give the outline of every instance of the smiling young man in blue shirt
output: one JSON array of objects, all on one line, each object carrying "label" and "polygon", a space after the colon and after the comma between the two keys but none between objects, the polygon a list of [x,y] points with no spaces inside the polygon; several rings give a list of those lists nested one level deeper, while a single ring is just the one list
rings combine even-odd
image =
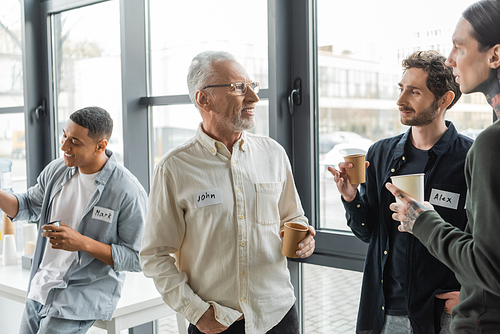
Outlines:
[{"label": "smiling young man in blue shirt", "polygon": [[[61,148],[65,157],[51,161],[37,178],[37,184],[24,193],[11,195],[0,190],[0,209],[15,220],[37,221],[40,228],[30,278],[25,309],[20,330],[20,334],[45,333],[85,333],[97,319],[110,320],[118,302],[125,277],[121,271],[140,271],[138,254],[146,212],[147,195],[137,179],[125,168],[118,164],[112,152],[106,149],[113,127],[113,120],[103,108],[89,107],[74,112],[64,127]],[[48,225],[51,221],[60,221],[60,226]]]}]

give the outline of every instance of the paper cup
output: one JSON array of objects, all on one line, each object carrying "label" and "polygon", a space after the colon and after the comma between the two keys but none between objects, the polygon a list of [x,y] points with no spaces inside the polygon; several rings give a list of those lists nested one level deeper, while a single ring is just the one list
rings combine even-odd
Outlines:
[{"label": "paper cup", "polygon": [[353,164],[353,167],[346,169],[349,179],[350,184],[359,184],[365,182],[365,175],[366,171],[365,164],[365,154],[356,154],[354,155],[350,155],[344,157],[345,162],[349,162]]},{"label": "paper cup", "polygon": [[11,265],[15,265],[17,262],[17,255],[16,242],[14,236],[15,235],[9,234],[8,235],[4,235],[3,242],[3,265],[6,266]]},{"label": "paper cup", "polygon": [[24,255],[29,255],[34,254],[36,246],[36,241],[27,241],[26,243],[25,241],[24,251]]},{"label": "paper cup", "polygon": [[[419,202],[422,203],[424,202],[424,173],[417,174],[411,174],[407,175],[395,176],[391,177],[392,183],[401,190],[405,193]],[[396,199],[397,203],[402,204],[402,203],[397,197]]]},{"label": "paper cup", "polygon": [[308,231],[308,227],[304,225],[297,223],[285,223],[284,232],[282,252],[283,255],[290,258],[298,258],[296,252],[298,249],[299,242],[303,240],[306,236]]},{"label": "paper cup", "polygon": [[35,249],[37,237],[37,224],[29,223],[23,225],[24,243],[24,255],[28,255],[33,254]]},{"label": "paper cup", "polygon": [[23,225],[24,241],[27,242],[32,241],[36,241],[37,239],[37,224],[29,223]]},{"label": "paper cup", "polygon": [[3,235],[10,235],[8,234],[14,235],[15,233],[15,224],[8,219],[4,212],[3,217]]}]

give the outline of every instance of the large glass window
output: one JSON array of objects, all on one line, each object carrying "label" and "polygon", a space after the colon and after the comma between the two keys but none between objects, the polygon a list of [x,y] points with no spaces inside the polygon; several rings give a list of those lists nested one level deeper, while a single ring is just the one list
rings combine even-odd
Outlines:
[{"label": "large glass window", "polygon": [[54,54],[53,63],[55,76],[54,80],[56,88],[55,97],[56,123],[57,139],[62,134],[62,130],[71,113],[81,108],[89,106],[98,106],[108,110],[114,122],[114,131],[108,146],[116,155],[119,161],[123,163],[122,99],[121,93],[120,22],[119,1],[108,1],[93,5],[63,12],[52,15],[53,45]]},{"label": "large glass window", "polygon": [[336,333],[355,333],[355,328],[359,303],[359,297],[361,286],[362,273],[353,271],[308,264],[303,264],[304,315],[304,334],[311,334]]},{"label": "large glass window", "polygon": [[[417,5],[413,2],[383,1],[374,6],[372,0],[362,0],[354,2],[339,0],[317,0],[317,40],[318,108],[318,151],[320,207],[320,227],[348,232],[340,196],[330,173],[325,169],[329,166],[336,166],[346,155],[366,151],[373,142],[404,132],[408,128],[400,123],[396,101],[398,97],[398,83],[402,77],[401,61],[415,50],[435,50],[447,57],[452,47],[451,37],[462,11],[475,0],[456,0],[451,7],[446,0],[425,0]],[[446,118],[452,121],[459,132],[473,136],[491,123],[492,111],[482,94],[465,95],[447,114]]]},{"label": "large glass window", "polygon": [[24,113],[15,113],[13,114],[0,114],[0,188],[7,191],[22,192],[26,191],[27,187],[26,168],[26,151],[25,138]]},{"label": "large glass window", "polygon": [[[197,0],[186,2],[170,0],[149,0],[150,46],[150,96],[183,96],[183,104],[172,103],[167,106],[152,106],[152,147],[153,163],[156,164],[163,154],[193,136],[199,124],[202,120],[197,109],[189,101],[186,77],[191,60],[200,52],[210,50],[226,51],[234,55],[247,71],[251,79],[261,83],[261,89],[268,89],[268,51],[267,20],[267,0],[255,0],[250,7],[247,2],[240,0],[236,1],[232,0],[214,1]],[[263,135],[269,135],[269,122],[268,99],[261,99],[256,108],[256,127],[251,132]]]},{"label": "large glass window", "polygon": [[23,77],[22,54],[21,12],[19,0],[2,0],[0,3],[0,74],[0,108],[5,107],[11,107],[22,106],[24,101],[23,92]]},{"label": "large glass window", "polygon": [[186,2],[174,0],[150,0],[151,54],[151,94],[156,96],[161,95],[175,95],[188,93],[186,81],[187,73],[190,62],[200,52],[210,50],[222,50],[233,54],[246,69],[253,80],[261,82],[261,88],[268,88],[267,0],[252,1],[250,6],[245,0],[221,0],[217,1],[195,0]]}]

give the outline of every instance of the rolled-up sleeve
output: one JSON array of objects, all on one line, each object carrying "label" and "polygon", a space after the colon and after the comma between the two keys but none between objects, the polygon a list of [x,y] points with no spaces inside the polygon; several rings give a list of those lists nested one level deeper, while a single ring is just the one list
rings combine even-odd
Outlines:
[{"label": "rolled-up sleeve", "polygon": [[118,226],[118,242],[111,245],[113,262],[115,271],[130,271],[134,272],[141,271],[139,256],[141,242],[147,210],[147,196],[143,188],[137,187],[135,192],[127,194],[120,212],[117,224]]},{"label": "rolled-up sleeve", "polygon": [[19,207],[18,208],[18,212],[16,216],[13,220],[15,221],[20,220],[25,220],[34,222],[39,220],[41,212],[45,194],[47,171],[48,167],[46,167],[37,178],[37,182],[34,186],[29,188],[26,193],[18,193],[12,194],[17,198]]}]

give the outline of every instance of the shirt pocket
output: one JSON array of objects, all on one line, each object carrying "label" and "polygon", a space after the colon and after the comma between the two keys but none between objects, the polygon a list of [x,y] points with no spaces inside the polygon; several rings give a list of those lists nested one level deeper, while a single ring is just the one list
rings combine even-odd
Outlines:
[{"label": "shirt pocket", "polygon": [[268,183],[255,183],[257,200],[256,208],[257,212],[256,211],[257,223],[264,225],[270,225],[274,224],[279,223],[280,219],[278,204],[281,195],[283,184],[282,182],[272,182]]}]

